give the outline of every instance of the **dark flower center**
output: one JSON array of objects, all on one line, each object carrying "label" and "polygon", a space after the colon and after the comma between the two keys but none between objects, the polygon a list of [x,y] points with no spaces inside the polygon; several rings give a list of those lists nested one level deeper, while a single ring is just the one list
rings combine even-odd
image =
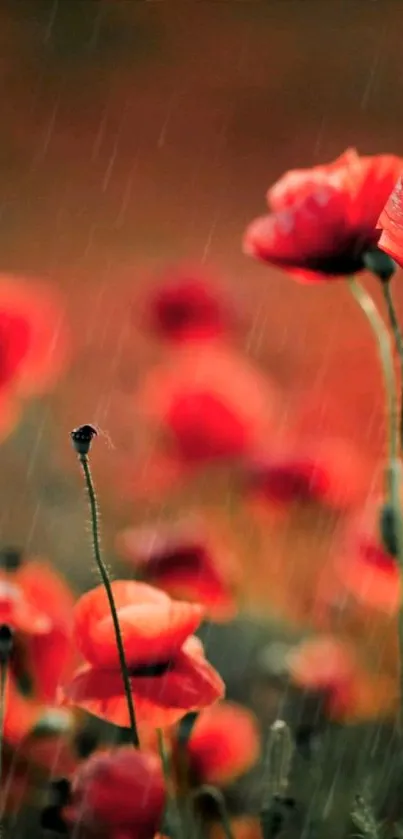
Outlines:
[{"label": "dark flower center", "polygon": [[326,491],[328,483],[326,473],[316,464],[305,464],[301,465],[296,463],[295,465],[273,465],[264,470],[258,471],[254,477],[255,484],[272,499],[279,502],[290,502],[294,501],[307,502],[315,498],[320,498]]},{"label": "dark flower center", "polygon": [[156,662],[148,665],[144,665],[130,669],[129,672],[130,678],[156,678],[164,675],[174,668],[174,661],[168,661],[166,662]]},{"label": "dark flower center", "polygon": [[203,320],[202,314],[191,304],[185,300],[176,300],[166,304],[163,314],[163,318],[165,322],[166,326],[175,330],[185,327],[190,323],[198,322],[199,320]]},{"label": "dark flower center", "polygon": [[170,549],[169,548],[153,555],[147,563],[146,568],[147,574],[154,575],[187,572],[191,571],[194,573],[201,572],[203,568],[205,559],[205,552],[203,547],[195,545],[177,546]]}]

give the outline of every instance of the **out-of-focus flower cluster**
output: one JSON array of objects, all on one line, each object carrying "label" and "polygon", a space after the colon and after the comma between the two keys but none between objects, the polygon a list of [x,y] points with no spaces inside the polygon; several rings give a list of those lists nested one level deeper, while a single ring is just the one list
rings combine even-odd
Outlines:
[{"label": "out-of-focus flower cluster", "polygon": [[[18,809],[58,776],[44,813],[44,827],[93,839],[152,839],[158,835],[180,836],[176,821],[198,817],[213,837],[219,821],[229,833],[221,808],[224,791],[258,765],[263,751],[260,727],[252,711],[225,698],[226,687],[198,636],[202,623],[230,623],[243,613],[245,569],[240,566],[236,544],[205,514],[143,524],[131,521],[116,534],[115,549],[131,577],[91,589],[77,599],[51,565],[10,548],[0,552],[0,669],[4,684],[1,697],[3,725],[2,807],[6,814]],[[289,580],[274,555],[255,557],[262,574],[272,575],[272,615],[317,633],[288,647],[280,663],[287,685],[319,698],[325,720],[347,723],[394,717],[398,706],[398,661],[396,627],[401,595],[394,522],[384,498],[369,494],[366,461],[348,440],[324,439],[313,426],[309,435],[300,431],[298,404],[291,424],[283,427],[281,388],[245,354],[238,342],[242,320],[200,268],[179,266],[164,274],[147,301],[143,324],[164,350],[162,361],[148,371],[135,399],[137,414],[154,430],[157,442],[145,487],[137,486],[138,495],[162,497],[204,478],[213,487],[224,471],[232,477],[232,513],[273,534],[297,518],[315,521],[326,514],[335,526],[323,564],[297,586],[292,603],[306,599],[307,607],[296,615],[287,605]],[[371,269],[383,282],[391,264],[382,262],[382,249],[403,265],[402,182],[388,198],[403,169],[403,161],[393,156],[361,157],[351,149],[333,163],[287,173],[268,192],[269,214],[251,223],[244,236],[245,252],[306,282],[323,282]],[[0,435],[11,431],[25,399],[46,391],[66,365],[68,344],[61,305],[44,286],[11,278],[0,279]],[[258,821],[232,819],[234,836],[260,836]],[[127,691],[133,703],[140,749],[127,744],[127,731],[133,728]],[[117,641],[117,625],[121,633],[124,660]]]}]

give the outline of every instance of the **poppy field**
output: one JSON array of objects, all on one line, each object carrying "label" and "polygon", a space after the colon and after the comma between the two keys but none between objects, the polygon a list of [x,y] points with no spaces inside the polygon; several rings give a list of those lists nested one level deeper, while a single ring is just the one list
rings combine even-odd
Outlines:
[{"label": "poppy field", "polygon": [[[163,490],[196,474],[230,472],[243,513],[272,528],[296,512],[308,516],[322,508],[345,515],[344,526],[312,593],[304,621],[312,632],[256,660],[249,705],[228,697],[225,679],[210,661],[199,633],[208,640],[210,622],[230,626],[242,613],[242,576],[228,545],[217,543],[197,519],[150,527],[127,527],[116,534],[116,549],[128,569],[124,578],[112,577],[101,546],[99,505],[91,464],[105,432],[89,422],[70,430],[71,457],[76,459],[88,503],[91,555],[100,582],[77,598],[55,567],[12,546],[1,551],[0,615],[2,827],[35,804],[40,829],[57,834],[115,839],[216,835],[275,837],[312,818],[290,787],[294,759],[305,762],[307,773],[320,771],[322,740],[350,725],[356,733],[382,721],[401,749],[403,638],[403,608],[400,595],[403,566],[403,518],[401,502],[401,452],[403,441],[403,407],[397,360],[403,368],[403,338],[392,296],[396,275],[403,262],[402,160],[391,156],[361,156],[352,148],[331,164],[287,172],[268,192],[269,215],[249,224],[242,243],[246,255],[281,266],[292,281],[323,284],[343,282],[372,331],[384,380],[386,441],[382,492],[365,496],[359,461],[335,444],[283,435],[273,451],[265,443],[271,424],[276,422],[275,394],[263,377],[232,348],[228,337],[234,327],[230,308],[198,269],[180,266],[163,276],[148,302],[146,326],[172,348],[174,363],[151,372],[141,395],[141,408],[160,426]],[[2,387],[5,419],[2,435],[11,435],[27,400],[53,385],[69,364],[67,324],[63,325],[63,306],[46,289],[10,276],[1,280]],[[351,797],[351,823],[365,835],[377,817],[364,768]],[[360,279],[370,269],[382,288],[386,313],[380,310]],[[260,794],[244,799],[231,789],[251,772]],[[304,620],[278,606],[272,616],[302,626]],[[294,694],[294,715],[286,709],[289,693]],[[320,830],[320,806],[310,829]],[[398,821],[391,821],[389,835],[396,835]],[[236,660],[238,647],[226,651]],[[385,649],[375,645],[382,634]]]},{"label": "poppy field", "polygon": [[6,0],[0,9],[2,134],[0,143],[0,839],[403,839],[403,158],[397,101],[401,46],[398,3],[355,0],[183,3],[118,0]]}]

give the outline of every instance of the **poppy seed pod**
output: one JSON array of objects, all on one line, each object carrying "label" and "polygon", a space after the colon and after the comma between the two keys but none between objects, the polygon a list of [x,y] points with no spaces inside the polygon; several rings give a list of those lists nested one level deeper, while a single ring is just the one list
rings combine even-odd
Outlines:
[{"label": "poppy seed pod", "polygon": [[93,438],[99,434],[93,425],[86,424],[73,429],[70,434],[74,449],[79,456],[87,455],[89,452]]}]

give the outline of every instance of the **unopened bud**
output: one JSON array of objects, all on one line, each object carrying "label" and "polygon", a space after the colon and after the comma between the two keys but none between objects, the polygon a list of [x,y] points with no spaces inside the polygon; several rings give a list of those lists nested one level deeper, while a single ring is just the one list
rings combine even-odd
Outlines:
[{"label": "unopened bud", "polygon": [[0,568],[4,570],[9,572],[16,571],[21,565],[23,561],[23,553],[21,549],[13,547],[6,547],[0,550]]},{"label": "unopened bud", "polygon": [[364,266],[382,282],[388,282],[396,272],[397,266],[393,259],[383,251],[375,247],[364,254],[363,259]]}]

